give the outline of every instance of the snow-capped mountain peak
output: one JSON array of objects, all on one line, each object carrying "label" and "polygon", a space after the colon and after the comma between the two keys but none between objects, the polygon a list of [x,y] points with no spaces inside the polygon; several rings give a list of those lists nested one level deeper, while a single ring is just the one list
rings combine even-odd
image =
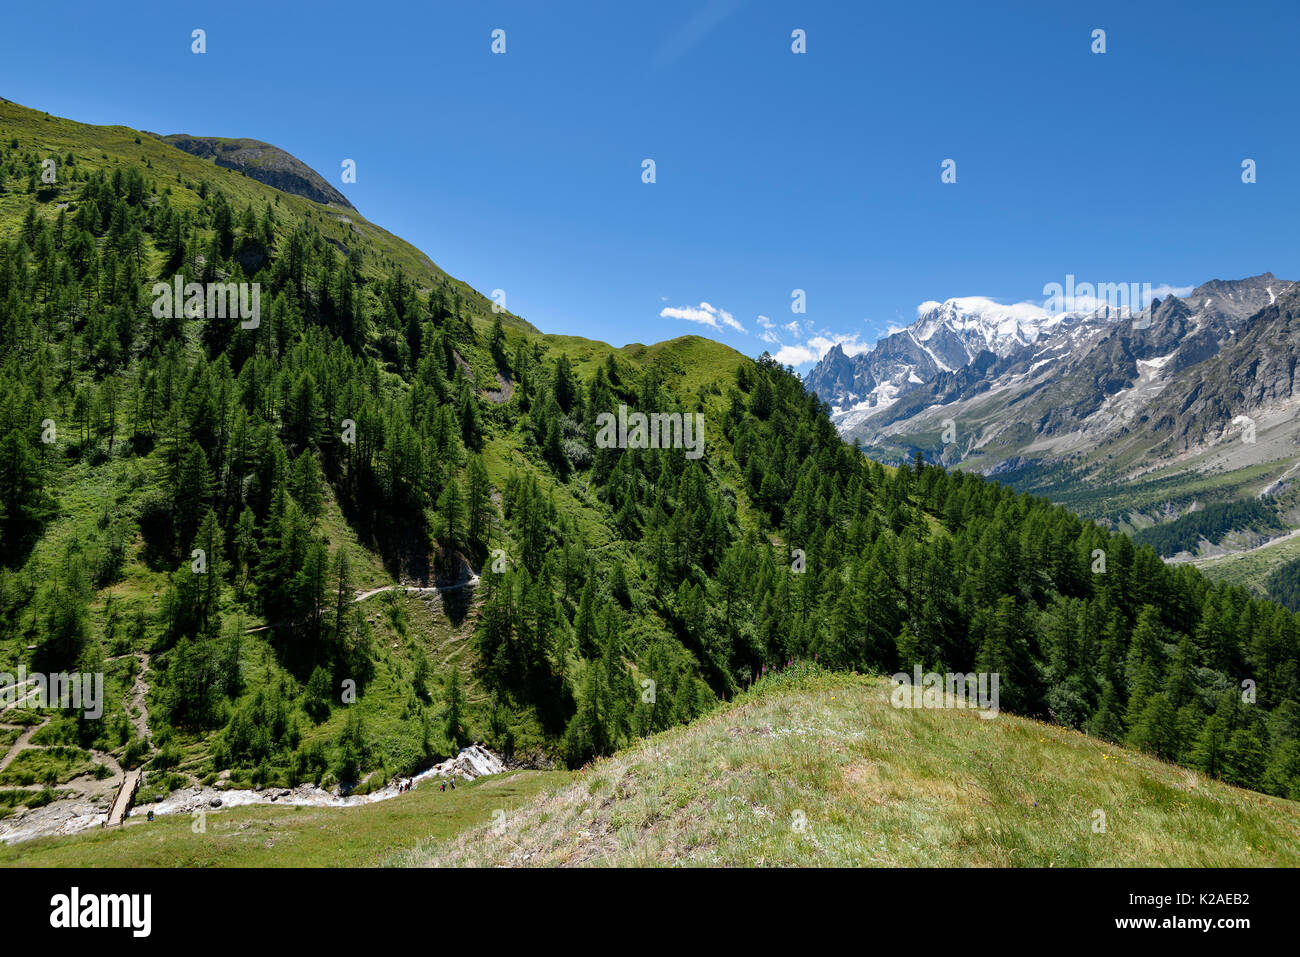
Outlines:
[{"label": "snow-capped mountain peak", "polygon": [[1044,329],[1059,323],[1062,317],[1032,303],[1005,305],[984,297],[954,297],[944,302],[930,301],[918,306],[918,318],[910,328],[918,342],[929,342],[946,330],[956,334],[971,345],[987,348],[996,354],[1002,354],[1010,349],[1035,341]]},{"label": "snow-capped mountain peak", "polygon": [[987,297],[971,296],[921,303],[914,323],[881,339],[874,348],[851,358],[838,351],[828,352],[808,376],[807,386],[829,401],[837,412],[871,412],[888,407],[904,390],[932,380],[936,375],[966,368],[984,351],[1000,359],[1084,318],[1107,320],[1127,315],[1127,310],[1102,310],[1088,314],[1055,312],[1034,303],[1003,304]]},{"label": "snow-capped mountain peak", "polygon": [[[937,423],[960,415],[980,436],[960,448],[955,445],[936,451],[955,463],[965,455],[991,455],[988,439],[997,434],[1009,462],[1027,449],[1036,457],[1064,435],[1129,429],[1164,390],[1188,377],[1192,405],[1210,392],[1191,373],[1239,338],[1250,335],[1254,324],[1284,300],[1299,301],[1292,283],[1267,273],[1239,280],[1210,280],[1181,296],[1171,293],[1139,310],[1106,305],[1093,295],[1072,300],[1087,303],[1091,312],[1061,312],[1032,303],[1005,305],[982,296],[923,302],[913,323],[879,340],[871,350],[852,356],[834,349],[809,374],[805,384],[829,404],[840,431],[868,445],[902,449],[901,458],[911,458],[910,434],[931,435]],[[1261,388],[1263,395],[1293,394],[1279,374]],[[1166,412],[1160,427],[1170,431],[1180,420],[1182,411]],[[1223,408],[1242,399],[1219,398]]]}]

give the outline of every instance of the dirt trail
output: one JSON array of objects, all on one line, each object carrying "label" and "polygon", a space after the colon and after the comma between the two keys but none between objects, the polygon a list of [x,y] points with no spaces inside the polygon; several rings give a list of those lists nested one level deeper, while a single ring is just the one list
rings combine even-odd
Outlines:
[{"label": "dirt trail", "polygon": [[[33,687],[0,710],[0,714],[21,707],[30,699],[38,695],[40,688]],[[29,677],[22,682],[9,686],[4,689],[6,696],[30,685],[34,686],[36,682],[35,677]]]},{"label": "dirt trail", "polygon": [[22,732],[8,752],[0,761],[0,772],[8,767],[21,751],[27,749],[33,735],[48,723],[49,718],[45,718],[40,724],[28,726],[26,730]]},{"label": "dirt trail", "polygon": [[[458,590],[467,587],[477,586],[481,581],[480,575],[475,574],[469,579],[454,585],[442,586],[419,586],[398,584],[379,587],[360,594],[351,601],[355,604],[361,602],[385,592],[400,590],[406,593],[440,593]],[[281,627],[284,623],[263,625],[246,629],[244,634],[252,634],[268,630],[275,627]]]},{"label": "dirt trail", "polygon": [[[128,715],[137,733],[142,737],[147,739],[149,735],[146,697],[149,690],[144,678],[149,669],[150,655],[146,652],[140,652],[141,665],[132,687]],[[120,825],[128,812],[139,788],[143,774],[143,769],[138,768],[123,774],[121,786],[114,800],[106,823],[107,827]],[[130,709],[134,709],[137,713],[131,716]],[[121,774],[123,770],[119,764],[118,770]]]},{"label": "dirt trail", "polygon": [[[137,673],[132,689],[128,714],[133,725],[140,736],[144,738],[149,738],[148,717],[146,698],[148,687],[144,678],[149,669],[150,663],[150,655],[146,652],[140,653],[141,663],[140,669]],[[130,715],[130,709],[134,709],[137,713],[134,717]]]},{"label": "dirt trail", "polygon": [[385,586],[365,592],[354,599],[353,603],[359,602],[384,592],[396,590],[401,590],[407,593],[439,593],[457,590],[468,586],[472,587],[476,586],[481,582],[481,578],[476,574],[464,582],[447,586],[427,586],[393,585]]}]

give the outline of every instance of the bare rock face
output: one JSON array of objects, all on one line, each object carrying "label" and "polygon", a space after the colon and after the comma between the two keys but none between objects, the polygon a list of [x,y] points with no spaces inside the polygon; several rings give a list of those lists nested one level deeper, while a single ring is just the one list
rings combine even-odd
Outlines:
[{"label": "bare rock face", "polygon": [[251,139],[239,138],[198,137],[185,134],[174,134],[158,138],[190,154],[212,160],[216,165],[237,170],[261,182],[287,193],[302,196],[315,202],[350,210],[355,209],[345,197],[316,171],[290,154],[270,144]]},{"label": "bare rock face", "polygon": [[1167,389],[1152,408],[1153,428],[1157,422],[1169,425],[1178,447],[1193,445],[1220,431],[1236,415],[1285,403],[1298,395],[1297,368],[1300,364],[1300,286],[1292,286],[1257,313],[1215,356],[1187,370],[1176,388]]},{"label": "bare rock face", "polygon": [[476,744],[465,748],[455,757],[439,766],[442,770],[439,774],[454,775],[471,780],[480,776],[501,773],[505,768],[500,758],[482,746]]}]

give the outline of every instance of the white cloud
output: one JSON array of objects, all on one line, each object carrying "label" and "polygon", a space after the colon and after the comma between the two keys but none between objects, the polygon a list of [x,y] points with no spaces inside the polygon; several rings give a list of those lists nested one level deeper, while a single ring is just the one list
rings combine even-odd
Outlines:
[{"label": "white cloud", "polygon": [[775,334],[769,330],[765,330],[760,336],[760,339],[765,342],[776,345],[781,345],[780,339]]},{"label": "white cloud", "polygon": [[724,324],[744,334],[748,334],[743,325],[731,314],[724,310],[719,310],[719,317]]},{"label": "white cloud", "polygon": [[799,345],[784,346],[775,353],[774,357],[776,361],[782,365],[798,366],[815,361],[820,358],[820,354],[808,347]]},{"label": "white cloud", "polygon": [[701,302],[698,307],[691,306],[681,307],[666,307],[660,311],[660,318],[673,318],[700,323],[721,332],[723,325],[747,335],[747,329],[726,310],[716,308],[707,302]]},{"label": "white cloud", "polygon": [[664,318],[675,318],[704,323],[716,327],[716,321],[712,313],[701,308],[689,307],[666,307],[661,310],[660,316]]},{"label": "white cloud", "polygon": [[[1125,306],[1135,309],[1146,308],[1154,298],[1163,299],[1171,295],[1182,298],[1193,292],[1194,286],[1175,286],[1165,283],[1153,285],[1130,282],[1118,283],[1119,291],[1112,294],[1103,290],[1103,284],[1076,282],[1073,289],[1085,288],[1094,291],[1093,295],[1084,295],[1076,291],[1072,297],[1050,296],[1043,301],[1042,307],[1056,311],[1093,312],[1105,307]],[[1137,293],[1133,298],[1140,298],[1140,302],[1129,302],[1130,295]],[[1057,287],[1065,291],[1061,283],[1055,283]],[[1032,302],[1017,305],[1034,306]]]},{"label": "white cloud", "polygon": [[1151,297],[1163,299],[1170,295],[1180,298],[1184,298],[1192,292],[1195,287],[1193,286],[1177,287],[1166,284],[1161,284],[1150,289]]},{"label": "white cloud", "polygon": [[1010,304],[1004,304],[992,298],[981,296],[953,297],[945,303],[929,301],[920,304],[917,308],[918,318],[943,306],[950,305],[962,313],[979,314],[993,313],[1026,322],[1031,322],[1048,317],[1050,313],[1047,308],[1050,299],[1043,304],[1027,301]]},{"label": "white cloud", "polygon": [[797,337],[800,335],[800,328],[797,320],[794,320],[786,324],[782,327],[788,331],[793,335]]},{"label": "white cloud", "polygon": [[824,334],[810,338],[806,344],[817,350],[819,359],[837,343],[846,354],[851,357],[868,351],[873,347],[869,344],[860,342],[856,332],[850,335],[838,334],[830,334],[829,338]]},{"label": "white cloud", "polygon": [[[819,335],[809,338],[805,344],[799,344],[783,346],[773,355],[779,363],[796,367],[818,361],[834,346],[838,344],[848,356],[853,356],[870,350],[873,346],[859,341],[859,333],[839,334],[824,331]],[[775,337],[767,340],[765,333],[764,340],[775,343]]]},{"label": "white cloud", "polygon": [[770,329],[774,328],[774,324],[771,319],[763,315],[759,315],[756,320],[759,326],[765,329]]}]

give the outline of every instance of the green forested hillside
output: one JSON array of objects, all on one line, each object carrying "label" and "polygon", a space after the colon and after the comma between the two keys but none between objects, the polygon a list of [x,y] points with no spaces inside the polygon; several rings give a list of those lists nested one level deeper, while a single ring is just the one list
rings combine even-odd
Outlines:
[{"label": "green forested hillside", "polygon": [[[0,119],[0,666],[105,672],[110,700],[104,721],[54,716],[39,734],[77,754],[111,753],[127,767],[146,764],[153,793],[198,780],[351,782],[406,772],[472,738],[510,754],[580,763],[700,714],[795,657],[846,670],[998,671],[1004,708],[1129,743],[1248,787],[1300,798],[1300,635],[1295,614],[1178,567],[1057,507],[976,477],[921,464],[888,470],[840,442],[823,406],[790,371],[695,337],[625,347],[541,334],[438,271],[414,250],[374,228],[126,130],[83,126],[2,103]],[[258,282],[262,307],[257,328],[213,315],[155,319],[153,285],[180,272],[187,282]],[[704,414],[705,451],[598,448],[596,416],[618,409]],[[47,799],[77,771],[46,766],[14,777],[8,805]],[[138,661],[148,663],[147,735],[131,692]],[[399,582],[427,591],[374,591]],[[41,181],[51,157],[58,180]]]}]

